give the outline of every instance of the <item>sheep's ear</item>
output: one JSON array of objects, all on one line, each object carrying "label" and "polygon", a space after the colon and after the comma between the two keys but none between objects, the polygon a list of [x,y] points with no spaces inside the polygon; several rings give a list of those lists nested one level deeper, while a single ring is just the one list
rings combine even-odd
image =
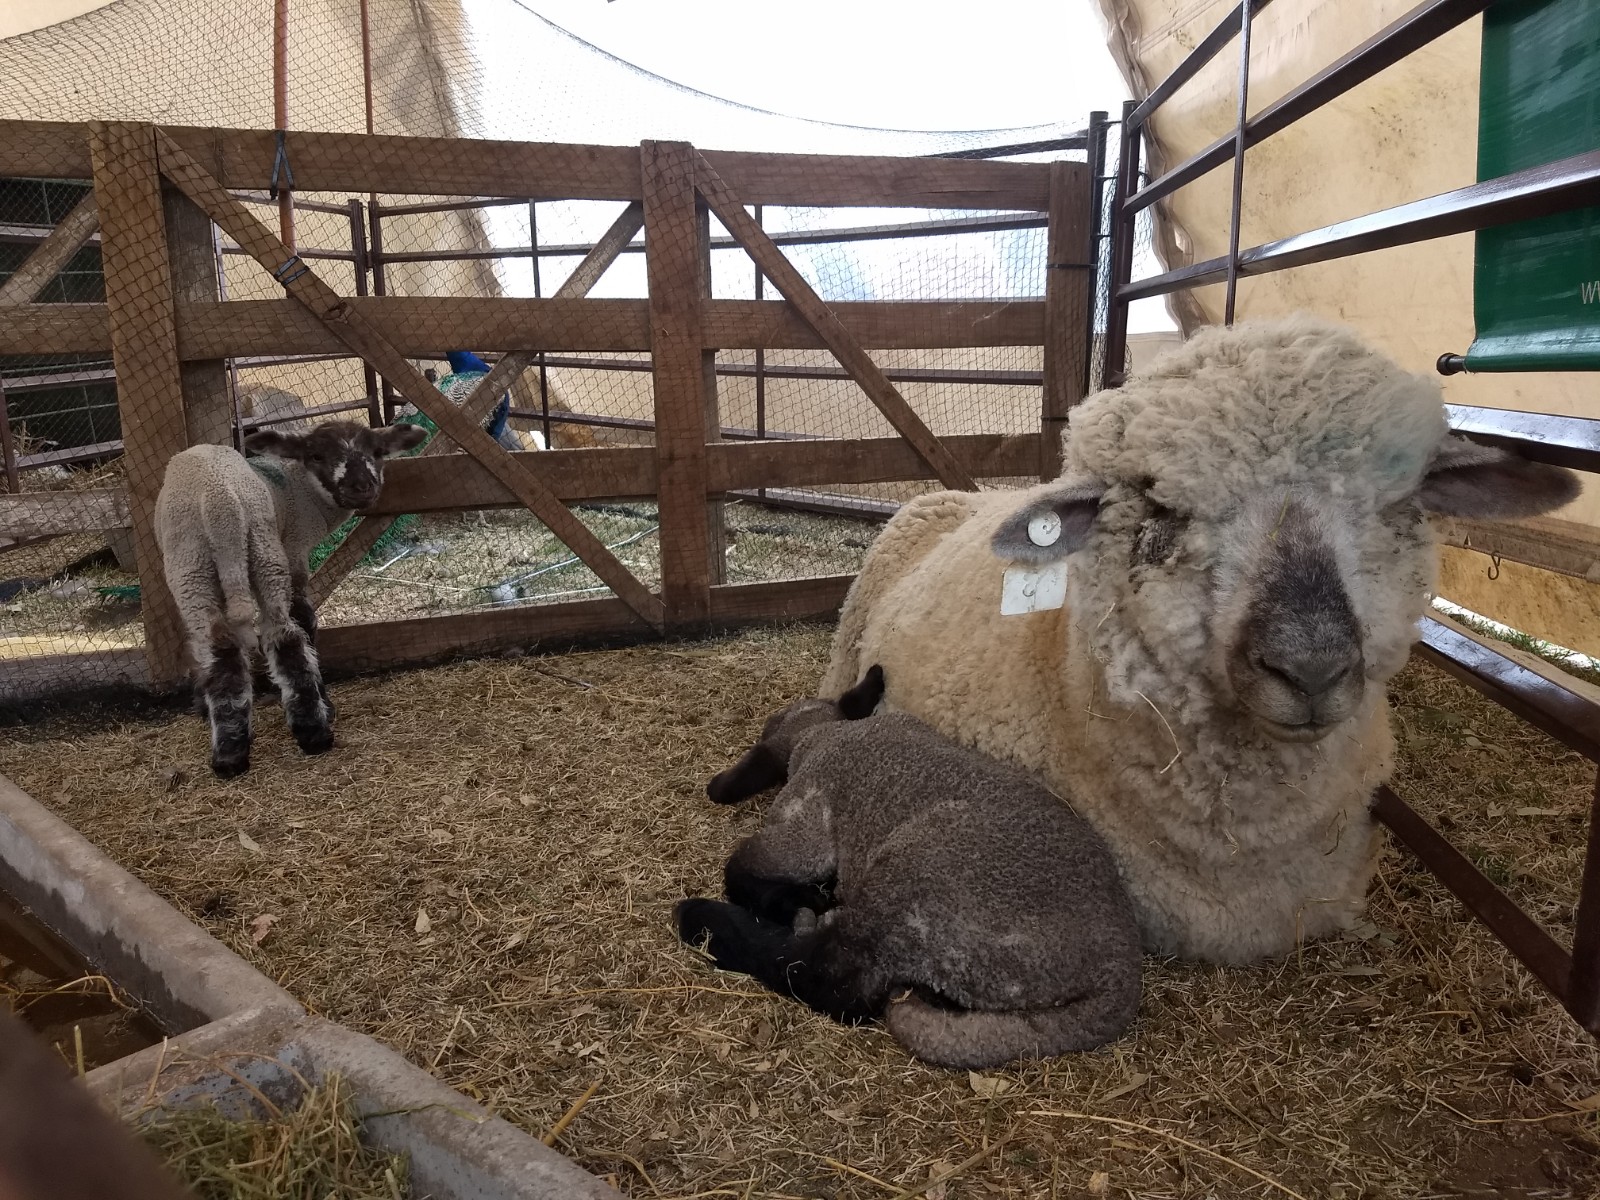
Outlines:
[{"label": "sheep's ear", "polygon": [[363,437],[372,453],[379,457],[386,457],[411,451],[421,446],[428,440],[429,432],[420,426],[409,423],[402,423],[364,431]]},{"label": "sheep's ear", "polygon": [[1539,515],[1563,506],[1577,497],[1581,488],[1578,477],[1567,469],[1533,462],[1506,450],[1479,444],[1450,433],[1439,443],[1419,491],[1419,502],[1426,511],[1440,515],[1485,519],[1512,519]]},{"label": "sheep's ear", "polygon": [[840,697],[837,703],[842,717],[847,720],[859,720],[870,716],[877,707],[885,691],[884,673],[881,665],[873,664],[860,681]]},{"label": "sheep's ear", "polygon": [[1053,484],[1030,492],[1025,502],[1003,522],[993,536],[991,544],[996,555],[1008,561],[1042,566],[1063,559],[1084,546],[1096,519],[1105,488],[1099,481],[1082,476],[1062,479]]},{"label": "sheep's ear", "polygon": [[708,798],[718,804],[738,803],[787,780],[787,767],[776,751],[764,742],[756,745],[746,752],[734,766],[718,774],[707,785]]},{"label": "sheep's ear", "polygon": [[244,448],[247,454],[265,455],[285,460],[294,460],[302,457],[305,443],[301,437],[272,430],[261,430],[248,435],[244,440]]}]

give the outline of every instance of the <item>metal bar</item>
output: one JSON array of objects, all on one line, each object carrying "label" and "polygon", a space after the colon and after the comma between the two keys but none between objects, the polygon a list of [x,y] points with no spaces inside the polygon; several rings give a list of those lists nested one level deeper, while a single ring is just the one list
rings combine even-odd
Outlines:
[{"label": "metal bar", "polygon": [[[36,245],[48,239],[56,226],[24,224],[0,223],[0,243]],[[85,240],[84,245],[98,244],[100,234],[96,231]]]},{"label": "metal bar", "polygon": [[1600,776],[1598,776],[1590,810],[1586,853],[1575,922],[1569,984],[1564,1000],[1568,1011],[1589,1033],[1600,1036]]},{"label": "metal bar", "polygon": [[[282,134],[288,127],[288,102],[287,97],[289,0],[276,0],[274,7],[273,78],[274,128]],[[292,251],[296,249],[295,220],[292,189],[281,186],[278,198],[279,221],[281,240]]]},{"label": "metal bar", "polygon": [[16,393],[45,390],[87,384],[112,382],[115,378],[114,368],[106,368],[12,377],[4,382],[9,392]]},{"label": "metal bar", "polygon": [[[1282,130],[1486,9],[1493,0],[1426,0],[1295,89],[1261,111],[1246,127],[1246,145],[1253,145]],[[1229,134],[1206,147],[1128,198],[1124,203],[1131,210],[1142,209],[1226,162],[1236,149],[1236,138]],[[1264,5],[1258,0],[1255,6],[1258,12]]]},{"label": "metal bar", "polygon": [[363,399],[307,407],[295,412],[260,418],[244,418],[241,423],[243,429],[252,430],[287,423],[319,416],[370,408],[369,400]]},{"label": "metal bar", "polygon": [[1112,206],[1110,294],[1102,376],[1102,386],[1119,387],[1126,375],[1127,330],[1130,301],[1124,295],[1131,277],[1137,214],[1127,208],[1125,199],[1138,185],[1141,135],[1129,118],[1134,106],[1130,100],[1123,105],[1119,161]]},{"label": "metal bar", "polygon": [[366,134],[371,135],[375,132],[374,117],[372,61],[369,5],[368,0],[359,0],[359,9],[365,125]]},{"label": "metal bar", "polygon": [[[653,419],[630,418],[596,414],[581,414],[554,410],[551,415],[552,423],[653,432],[657,427]],[[765,440],[800,441],[831,440],[824,435],[819,435],[768,430],[765,435]],[[722,437],[728,440],[762,440],[752,428],[722,426],[720,430]],[[510,414],[517,419],[530,419],[538,417],[538,413],[524,410],[512,409]]]},{"label": "metal bar", "polygon": [[[1134,108],[1130,116],[1131,123],[1136,127],[1143,128],[1153,111],[1168,100],[1218,54],[1234,37],[1241,27],[1244,7],[1242,3],[1222,19],[1173,71],[1152,90],[1149,95]],[[1269,4],[1271,0],[1256,0],[1253,7],[1257,14]]]},{"label": "metal bar", "polygon": [[1557,997],[1565,997],[1571,959],[1553,938],[1489,880],[1475,866],[1386,785],[1375,790],[1372,811],[1463,904]]},{"label": "metal bar", "polygon": [[[754,366],[757,437],[764,437],[766,428],[766,387],[765,352],[764,348],[756,348],[754,355]],[[764,299],[765,278],[760,269],[752,264],[754,275],[754,299],[759,300]],[[764,227],[764,205],[756,204],[753,209],[754,220],[758,226]]]},{"label": "metal bar", "polygon": [[[363,297],[369,294],[368,274],[369,268],[366,235],[366,225],[362,202],[352,197],[347,205],[349,215],[351,244],[354,256],[354,290],[356,296]],[[367,400],[369,425],[376,427],[384,424],[377,375],[371,365],[362,360],[364,390]],[[367,17],[367,0],[361,0],[364,35]],[[368,80],[368,132],[371,132],[370,80]],[[364,56],[366,51],[364,38]]]},{"label": "metal bar", "polygon": [[[1240,252],[1238,270],[1241,276],[1257,275],[1563,212],[1600,203],[1600,149],[1268,243]],[[1225,280],[1228,260],[1220,257],[1118,287],[1118,298],[1129,301]]]},{"label": "metal bar", "polygon": [[10,494],[15,495],[20,492],[19,472],[15,445],[9,419],[4,382],[0,377],[0,458],[3,462],[4,473],[7,489]]},{"label": "metal bar", "polygon": [[945,159],[990,159],[1030,153],[1037,153],[1055,150],[1073,150],[1086,148],[1088,131],[1079,131],[1059,138],[997,146],[938,153],[926,157]]},{"label": "metal bar", "polygon": [[1238,274],[1238,256],[1242,207],[1242,195],[1247,129],[1249,72],[1252,23],[1252,0],[1242,0],[1238,7],[1241,21],[1239,36],[1240,53],[1237,88],[1237,116],[1234,148],[1226,290],[1224,312],[1224,325],[1231,327],[1234,321]]},{"label": "metal bar", "polygon": [[1446,404],[1447,419],[1452,430],[1483,442],[1513,451],[1532,460],[1583,471],[1600,472],[1600,420],[1560,416],[1550,414]]},{"label": "metal bar", "polygon": [[[381,216],[385,210],[380,205],[375,195],[369,195],[368,204],[369,237],[368,242],[368,255],[372,273],[372,295],[381,297],[387,295],[386,259],[383,248]],[[381,405],[384,424],[392,423],[399,405],[393,386],[387,379],[383,379],[380,388]]]},{"label": "metal bar", "polygon": [[1600,763],[1600,705],[1528,668],[1431,617],[1424,617],[1417,650],[1424,658],[1571,749]]},{"label": "metal bar", "polygon": [[[324,260],[355,261],[355,254],[351,251],[324,249],[297,249],[296,253],[300,258],[310,260]],[[248,255],[248,251],[235,245],[225,244],[221,246],[221,253],[229,255]],[[341,214],[346,210],[340,209]]]},{"label": "metal bar", "polygon": [[123,452],[123,441],[118,439],[110,441],[63,449],[20,456],[14,461],[18,470],[29,470],[49,466],[64,465],[112,456]]},{"label": "metal bar", "polygon": [[1093,368],[1094,348],[1099,320],[1098,305],[1100,274],[1101,225],[1105,214],[1104,175],[1109,115],[1105,110],[1095,110],[1090,116],[1086,155],[1090,176],[1090,201],[1091,253],[1089,267],[1089,302],[1085,316],[1087,325],[1083,369],[1083,391],[1086,396],[1094,390]]},{"label": "metal bar", "polygon": [[465,211],[485,208],[511,206],[527,203],[527,198],[502,197],[467,200],[432,202],[402,205],[383,205],[384,215],[417,215],[441,212]]},{"label": "metal bar", "polygon": [[[346,210],[344,205],[330,202],[313,201],[296,198],[293,202],[296,211],[311,211],[343,216]],[[229,191],[230,195],[241,202],[264,205],[277,205],[279,201],[271,199],[269,196],[239,191]]]},{"label": "metal bar", "polygon": [[878,521],[886,521],[899,511],[900,505],[896,502],[843,496],[800,489],[772,488],[755,491],[739,490],[726,493],[729,497],[760,504],[769,507]]},{"label": "metal bar", "polygon": [[[546,448],[553,447],[549,402],[547,352],[540,351],[537,358],[539,379],[542,433]],[[534,252],[531,263],[535,298],[542,298],[542,288],[537,221],[537,202],[530,200],[528,204],[530,227],[530,244]]]}]

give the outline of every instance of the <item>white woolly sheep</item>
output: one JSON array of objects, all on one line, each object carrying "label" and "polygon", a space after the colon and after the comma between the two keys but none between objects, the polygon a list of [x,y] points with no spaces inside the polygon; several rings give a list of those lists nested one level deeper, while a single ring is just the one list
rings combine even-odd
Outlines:
[{"label": "white woolly sheep", "polygon": [[912,1055],[937,1065],[972,1069],[1096,1048],[1123,1034],[1138,1013],[1141,960],[1139,930],[1113,861],[1099,835],[1027,773],[956,745],[905,713],[871,714],[883,692],[883,672],[876,666],[837,702],[802,699],[770,718],[757,745],[707,786],[711,800],[730,804],[784,782],[759,831],[741,844],[725,866],[727,903],[704,899],[683,900],[674,911],[680,937],[691,944],[703,941],[719,966],[751,974],[768,986],[844,1023],[880,1018]]},{"label": "white woolly sheep", "polygon": [[310,551],[353,511],[371,507],[381,491],[383,458],[419,446],[428,434],[413,424],[374,429],[351,422],[327,422],[299,436],[266,430],[247,437],[246,449],[269,457],[248,460],[227,446],[196,445],[170,459],[156,506],[156,537],[163,556],[164,575],[187,631],[197,690],[211,725],[213,771],[226,778],[248,769],[252,700],[249,657],[258,640],[282,697],[290,730],[303,751],[317,754],[331,747],[333,710],[323,685],[314,648],[316,619],[306,591]]},{"label": "white woolly sheep", "polygon": [[[1405,663],[1435,575],[1436,555],[1425,513],[1501,519],[1545,513],[1576,496],[1574,475],[1449,435],[1436,382],[1406,373],[1344,329],[1310,317],[1202,331],[1118,390],[1099,393],[1071,413],[1063,477],[1024,492],[934,493],[907,503],[874,544],[845,604],[822,694],[836,697],[858,677],[861,663],[882,663],[890,680],[886,705],[909,712],[964,743],[1039,773],[1103,834],[1123,871],[1149,950],[1223,962],[1245,962],[1347,926],[1360,911],[1376,858],[1369,797],[1391,772],[1393,744],[1383,685]],[[1008,561],[1022,569],[1066,566],[1065,608],[1002,616],[1002,585]]]}]

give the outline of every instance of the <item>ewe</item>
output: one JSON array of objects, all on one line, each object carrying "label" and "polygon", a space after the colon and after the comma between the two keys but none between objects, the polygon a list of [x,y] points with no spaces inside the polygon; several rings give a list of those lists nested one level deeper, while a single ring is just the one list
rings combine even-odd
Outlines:
[{"label": "ewe", "polygon": [[[1406,661],[1437,567],[1425,513],[1491,518],[1534,516],[1575,497],[1575,476],[1449,435],[1436,383],[1407,373],[1336,325],[1300,318],[1202,332],[1121,388],[1094,396],[1071,414],[1063,477],[1025,492],[935,493],[909,502],[878,537],[844,606],[822,695],[839,696],[865,664],[882,663],[890,682],[887,701],[959,741],[1038,773],[1104,836],[1117,860],[1151,951],[1243,963],[1347,926],[1360,910],[1376,858],[1369,797],[1392,769],[1392,739],[1383,685]],[[1065,607],[1002,616],[1002,584],[1009,570],[1066,569]]]},{"label": "ewe", "polygon": [[741,844],[725,867],[727,903],[702,899],[683,900],[674,911],[680,937],[693,944],[704,939],[720,967],[750,973],[770,988],[844,1022],[884,1017],[891,1034],[916,1057],[941,1066],[974,1068],[1098,1047],[1122,1034],[1137,1014],[1140,992],[1140,933],[1103,840],[1053,794],[1021,771],[957,746],[906,714],[869,715],[883,692],[883,672],[875,667],[837,703],[804,699],[770,718],[758,744],[707,787],[713,801],[733,804],[786,779],[759,832]]},{"label": "ewe", "polygon": [[381,490],[383,458],[420,446],[428,434],[414,425],[399,425],[378,429],[342,421],[324,423],[301,435],[262,430],[246,438],[246,449],[269,457],[248,460],[225,445],[197,445],[170,459],[156,505],[156,537],[163,556],[164,574],[188,634],[198,690],[211,726],[213,771],[227,778],[248,769],[252,700],[249,654],[258,644],[256,622],[259,605],[259,643],[281,694],[290,730],[305,753],[321,753],[332,746],[332,707],[327,698],[314,650],[315,614],[306,594],[310,550],[353,511],[371,507]]}]

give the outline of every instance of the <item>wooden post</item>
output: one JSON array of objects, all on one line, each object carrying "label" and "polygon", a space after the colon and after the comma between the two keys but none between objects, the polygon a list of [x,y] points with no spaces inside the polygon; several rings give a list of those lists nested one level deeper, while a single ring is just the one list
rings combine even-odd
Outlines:
[{"label": "wooden post", "polygon": [[[176,302],[216,302],[222,300],[216,244],[210,218],[177,189],[166,188],[163,196],[173,297]],[[182,362],[180,370],[189,444],[231,444],[234,413],[226,359]]]},{"label": "wooden post", "polygon": [[1042,407],[1041,411],[1040,478],[1046,482],[1060,476],[1064,437],[1069,409],[1084,399],[1085,362],[1090,351],[1087,336],[1093,250],[1091,215],[1091,184],[1085,164],[1058,162],[1051,165],[1047,233]]},{"label": "wooden post", "polygon": [[154,507],[168,460],[187,445],[183,379],[178,357],[172,274],[168,258],[167,228],[153,127],[145,124],[91,122],[89,139],[95,190],[100,216],[105,287],[122,430],[129,505],[137,557],[149,679],[157,687],[175,685],[183,676],[183,636],[176,608],[163,578],[161,557],[154,536]]},{"label": "wooden post", "polygon": [[696,197],[697,153],[688,143],[646,141],[641,145],[648,288],[650,301],[662,591],[669,626],[690,627],[710,621],[713,547],[706,515],[708,480],[706,443],[708,426],[717,426],[713,353],[704,348],[702,302],[709,289],[707,224]]},{"label": "wooden post", "polygon": [[[719,585],[727,583],[726,572],[727,550],[725,503],[722,495],[709,496],[706,508],[708,565],[711,585]],[[709,444],[723,441],[716,367],[717,347],[703,346],[701,359],[704,424],[704,441]],[[709,206],[701,198],[696,205],[700,256],[702,260],[702,300],[709,301],[713,296]]]}]

